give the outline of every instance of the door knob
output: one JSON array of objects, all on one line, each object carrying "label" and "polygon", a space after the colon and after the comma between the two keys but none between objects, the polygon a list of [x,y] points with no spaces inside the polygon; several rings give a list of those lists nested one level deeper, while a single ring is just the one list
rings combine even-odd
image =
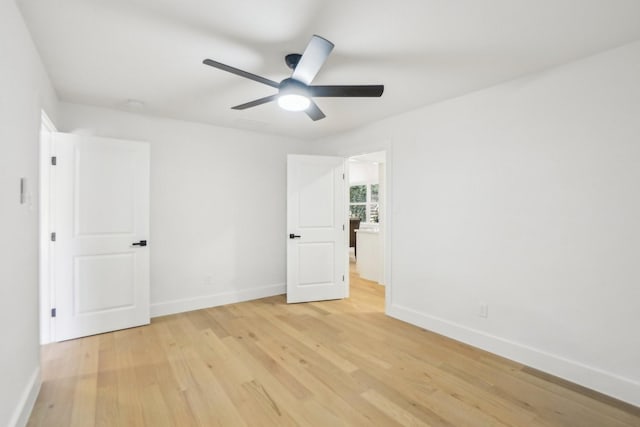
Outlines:
[{"label": "door knob", "polygon": [[301,238],[301,236],[300,235],[296,235],[292,233],[288,235],[290,236],[289,237],[290,239]]},{"label": "door knob", "polygon": [[140,240],[139,242],[135,242],[131,244],[134,246],[140,246],[142,247],[147,246],[147,241],[145,240]]}]

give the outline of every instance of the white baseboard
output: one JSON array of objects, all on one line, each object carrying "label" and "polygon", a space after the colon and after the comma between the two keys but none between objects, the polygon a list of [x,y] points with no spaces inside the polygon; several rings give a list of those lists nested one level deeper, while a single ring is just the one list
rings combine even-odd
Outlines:
[{"label": "white baseboard", "polygon": [[150,304],[150,314],[152,318],[155,317],[179,313],[229,304],[253,300],[283,294],[287,291],[285,284],[275,284],[266,286],[236,291],[232,291],[216,294]]},{"label": "white baseboard", "polygon": [[26,426],[39,393],[41,385],[41,376],[40,367],[38,366],[33,373],[21,395],[20,399],[12,417],[8,425],[10,427],[22,427]]},{"label": "white baseboard", "polygon": [[504,357],[613,397],[636,406],[640,406],[640,383],[619,376],[584,364],[555,355],[515,342],[464,326],[405,307],[392,303],[387,313],[392,317]]}]

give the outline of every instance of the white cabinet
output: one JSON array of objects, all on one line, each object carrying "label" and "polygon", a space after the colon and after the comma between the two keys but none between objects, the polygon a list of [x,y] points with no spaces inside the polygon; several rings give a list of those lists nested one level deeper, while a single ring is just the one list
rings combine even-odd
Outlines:
[{"label": "white cabinet", "polygon": [[381,271],[382,273],[382,262],[380,246],[380,233],[378,229],[365,229],[361,228],[355,231],[357,235],[356,239],[357,253],[356,264],[358,272],[361,278],[379,283],[382,282]]}]

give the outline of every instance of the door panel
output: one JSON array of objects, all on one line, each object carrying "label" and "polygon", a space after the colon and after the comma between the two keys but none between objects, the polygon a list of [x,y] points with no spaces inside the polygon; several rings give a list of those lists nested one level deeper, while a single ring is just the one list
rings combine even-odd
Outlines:
[{"label": "door panel", "polygon": [[334,269],[335,251],[333,242],[323,243],[312,243],[298,242],[298,249],[299,286],[312,285],[316,284],[331,283],[335,276]]},{"label": "door panel", "polygon": [[288,158],[288,171],[287,184],[288,192],[287,211],[288,233],[298,237],[288,239],[287,256],[287,302],[300,302],[344,298],[348,295],[347,252],[347,236],[344,225],[346,216],[345,187],[344,172],[345,168],[344,159],[336,157],[291,155]]},{"label": "door panel", "polygon": [[76,186],[75,209],[75,235],[124,234],[131,235],[134,231],[135,220],[134,187],[130,184],[135,182],[135,168],[134,159],[130,152],[125,150],[115,150],[109,146],[77,150],[76,163],[74,182]]},{"label": "door panel", "polygon": [[147,143],[63,134],[54,134],[54,151],[57,162],[52,169],[53,191],[53,210],[56,238],[54,245],[55,339],[60,341],[149,323],[149,247],[132,246],[134,242],[149,239],[149,147]]},{"label": "door panel", "polygon": [[135,296],[133,291],[135,287],[135,254],[107,254],[94,256],[77,256],[74,260],[74,271],[73,286],[75,306],[74,311],[80,315],[99,312],[113,309],[134,307],[135,303]]},{"label": "door panel", "polygon": [[328,169],[326,165],[322,164],[317,165],[312,163],[301,166],[294,177],[298,180],[299,202],[298,208],[299,212],[298,226],[301,228],[332,228],[335,226],[334,201],[335,183],[334,168]]}]

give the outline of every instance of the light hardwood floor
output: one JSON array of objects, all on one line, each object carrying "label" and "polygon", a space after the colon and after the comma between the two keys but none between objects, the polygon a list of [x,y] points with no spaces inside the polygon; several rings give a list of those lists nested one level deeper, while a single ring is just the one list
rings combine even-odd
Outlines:
[{"label": "light hardwood floor", "polygon": [[476,349],[385,316],[383,312],[383,287],[351,275],[351,299],[286,306],[283,296],[157,318],[147,326],[49,345],[43,348],[43,385],[28,426],[284,426],[295,425],[318,426],[400,426],[640,426],[640,409],[625,404]]}]

